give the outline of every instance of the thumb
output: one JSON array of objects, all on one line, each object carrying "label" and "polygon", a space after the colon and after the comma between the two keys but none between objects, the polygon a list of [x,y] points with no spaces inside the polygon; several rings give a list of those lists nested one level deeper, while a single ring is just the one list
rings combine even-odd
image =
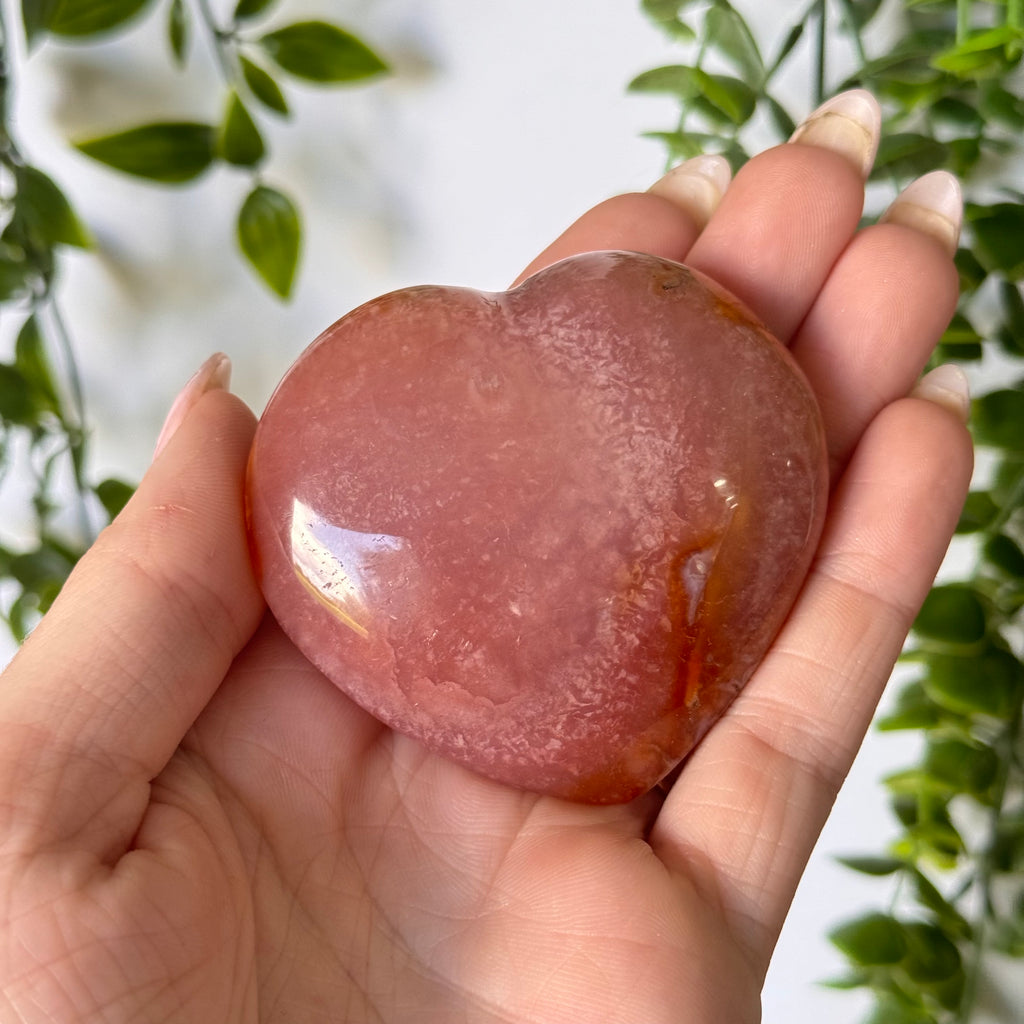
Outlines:
[{"label": "thumb", "polygon": [[222,680],[233,659],[255,629],[264,607],[249,561],[244,514],[244,474],[255,418],[243,403],[224,391],[226,357],[215,357],[202,368],[175,403],[156,458],[130,502],[79,563],[55,603],[8,668],[0,688],[0,816],[14,815],[13,826],[34,845],[91,833],[110,835],[113,814],[120,828],[134,828],[148,793],[148,782],[157,775]]}]

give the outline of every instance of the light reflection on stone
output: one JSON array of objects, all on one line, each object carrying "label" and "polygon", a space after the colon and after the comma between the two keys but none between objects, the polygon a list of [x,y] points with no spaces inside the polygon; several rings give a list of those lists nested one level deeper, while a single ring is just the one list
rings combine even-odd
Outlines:
[{"label": "light reflection on stone", "polygon": [[369,637],[368,624],[374,613],[373,601],[375,585],[382,579],[387,581],[391,573],[392,556],[408,548],[407,541],[400,537],[355,531],[336,526],[296,497],[293,502],[290,535],[292,563],[296,576],[315,599],[364,640]]}]

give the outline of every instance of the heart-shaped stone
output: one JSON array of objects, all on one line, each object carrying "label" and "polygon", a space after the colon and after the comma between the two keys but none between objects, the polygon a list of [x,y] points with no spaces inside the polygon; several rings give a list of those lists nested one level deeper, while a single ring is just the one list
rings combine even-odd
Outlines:
[{"label": "heart-shaped stone", "polygon": [[686,755],[744,685],[776,634],[802,582],[821,529],[828,492],[823,431],[815,399],[788,352],[724,291],[678,263],[636,253],[602,252],[568,258],[504,294],[442,287],[407,288],[369,302],[334,324],[296,361],[261,418],[249,464],[248,509],[255,564],[271,611],[299,649],[343,691],[381,721],[480,773],[524,789],[594,803],[627,801],[652,787]]}]

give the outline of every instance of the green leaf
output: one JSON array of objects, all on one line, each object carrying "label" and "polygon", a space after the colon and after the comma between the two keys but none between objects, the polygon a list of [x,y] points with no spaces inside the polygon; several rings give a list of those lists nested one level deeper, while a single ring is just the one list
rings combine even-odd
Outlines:
[{"label": "green leaf", "polygon": [[934,67],[964,78],[998,77],[1020,58],[1023,36],[1020,29],[1006,25],[975,33],[953,47],[934,56],[931,62]]},{"label": "green leaf", "polygon": [[14,640],[19,645],[24,642],[38,618],[37,609],[38,602],[35,594],[31,592],[23,592],[14,600],[6,616],[6,620]]},{"label": "green leaf", "polygon": [[379,74],[387,70],[385,62],[363,42],[338,26],[322,21],[306,21],[292,24],[260,37],[258,42],[269,56],[283,69],[298,78],[317,83],[344,83],[362,80]]},{"label": "green leaf", "polygon": [[919,682],[907,683],[900,691],[893,710],[877,720],[876,727],[879,731],[884,732],[912,729],[916,730],[932,728],[942,723],[941,710],[926,693]]},{"label": "green leaf", "polygon": [[828,936],[830,941],[853,962],[862,966],[874,966],[899,963],[906,954],[907,946],[903,926],[890,915],[874,912],[844,923],[833,930]]},{"label": "green leaf", "polygon": [[996,824],[995,841],[991,850],[991,860],[994,871],[1004,873],[1016,872],[1024,868],[1024,816],[1020,812],[1014,813],[1004,810]]},{"label": "green leaf", "polygon": [[849,13],[852,17],[855,29],[863,29],[875,16],[882,5],[882,0],[847,0],[842,4],[843,14]]},{"label": "green leaf", "polygon": [[965,315],[956,312],[941,339],[941,343],[947,346],[974,346],[984,340]]},{"label": "green leaf", "polygon": [[878,877],[891,875],[906,868],[906,861],[893,857],[870,855],[862,856],[841,856],[837,858],[838,862],[850,869],[863,874]]},{"label": "green leaf", "polygon": [[984,125],[984,119],[979,113],[975,104],[953,96],[945,96],[938,100],[930,109],[930,115],[938,122],[952,126],[958,129],[967,129],[978,132]]},{"label": "green leaf", "polygon": [[52,603],[74,565],[62,547],[43,538],[38,548],[17,555],[11,560],[10,570],[12,577],[16,579],[26,591],[32,592],[37,598],[37,607],[40,612],[45,612]]},{"label": "green leaf", "polygon": [[972,403],[971,422],[975,439],[979,444],[1016,451],[1024,449],[1024,391],[1013,389],[1000,389],[981,396]]},{"label": "green leaf", "polygon": [[985,82],[981,90],[979,102],[979,112],[986,120],[995,122],[1015,132],[1024,131],[1024,98],[1009,91],[998,81]]},{"label": "green leaf", "polygon": [[1024,552],[1014,540],[1005,534],[996,534],[985,543],[982,554],[986,562],[1007,576],[1024,580]]},{"label": "green leaf", "polygon": [[233,21],[238,22],[256,18],[267,12],[278,0],[238,0],[233,15]]},{"label": "green leaf", "polygon": [[987,491],[971,491],[967,497],[956,530],[957,534],[966,534],[985,529],[994,519],[999,512],[999,508]]},{"label": "green leaf", "polygon": [[986,634],[986,614],[985,607],[976,591],[967,585],[959,584],[934,586],[926,598],[913,626],[914,633],[923,638],[939,641],[943,644],[971,646],[980,642]]},{"label": "green leaf", "polygon": [[942,926],[945,932],[959,938],[970,939],[973,933],[973,928],[967,920],[939,891],[923,872],[913,867],[911,874],[917,901],[933,913]]},{"label": "green leaf", "polygon": [[189,38],[189,10],[185,5],[184,0],[172,0],[168,11],[167,32],[168,43],[176,63],[183,67],[186,61]]},{"label": "green leaf", "polygon": [[258,186],[248,195],[239,213],[237,230],[240,247],[247,258],[268,286],[282,298],[289,297],[294,281],[301,240],[301,227],[297,211],[291,201],[277,190],[264,186]]},{"label": "green leaf", "polygon": [[867,970],[858,970],[844,975],[826,979],[818,983],[824,987],[839,991],[847,991],[871,985],[873,978],[872,972]]},{"label": "green leaf", "polygon": [[[150,4],[151,0],[52,0],[46,3],[41,27],[53,35],[74,39],[114,30],[123,26],[141,13]],[[23,0],[23,10],[33,5],[33,0]]]},{"label": "green leaf", "polygon": [[903,924],[903,931],[907,942],[908,952],[902,965],[913,980],[923,983],[934,983],[952,978],[963,970],[959,949],[938,926],[920,922]]},{"label": "green leaf", "polygon": [[216,130],[211,125],[189,122],[165,122],[145,125],[122,132],[77,143],[76,147],[87,156],[125,173],[167,184],[177,184],[193,180],[209,168],[216,156]]},{"label": "green leaf", "polygon": [[765,69],[758,45],[745,20],[733,7],[725,5],[715,5],[709,9],[705,17],[705,31],[708,42],[715,46],[735,65],[742,75],[749,80],[759,82],[764,78]]},{"label": "green leaf", "polygon": [[30,52],[39,41],[45,33],[47,25],[60,1],[61,0],[21,0],[21,14],[27,45]]},{"label": "green leaf", "polygon": [[961,294],[967,294],[973,292],[986,280],[988,273],[972,250],[962,244],[954,257],[959,277]]},{"label": "green leaf", "polygon": [[768,74],[774,73],[785,61],[801,39],[805,28],[805,22],[802,20],[792,26],[788,34],[771,64]]},{"label": "green leaf", "polygon": [[226,113],[218,142],[219,155],[228,163],[238,166],[250,167],[259,164],[265,155],[266,151],[262,137],[255,123],[236,93],[232,92],[229,97]]},{"label": "green leaf", "polygon": [[955,787],[946,780],[937,778],[919,767],[912,767],[888,774],[882,780],[887,789],[892,793],[913,796],[919,799],[949,799],[956,791]]},{"label": "green leaf", "polygon": [[997,203],[992,205],[967,204],[965,212],[974,240],[974,251],[982,265],[990,272],[997,271],[1012,281],[1017,281],[1024,277],[1024,205],[1016,203]]},{"label": "green leaf", "polygon": [[977,795],[985,793],[992,785],[998,775],[999,759],[991,748],[957,739],[941,739],[933,737],[929,739],[924,760],[924,769],[930,777],[950,786],[956,791]]},{"label": "green leaf", "polygon": [[707,134],[675,131],[676,132],[645,132],[642,137],[652,139],[663,143],[668,150],[670,160],[675,161],[688,159],[702,154],[707,151],[705,145],[719,142],[718,138]]},{"label": "green leaf", "polygon": [[105,510],[110,521],[114,520],[124,507],[132,496],[135,489],[129,484],[121,480],[113,478],[107,478],[97,485],[94,490]]},{"label": "green leaf", "polygon": [[704,97],[730,119],[735,125],[741,125],[750,119],[756,107],[757,95],[746,83],[736,78],[724,75],[710,74],[700,71],[699,76],[700,86]]},{"label": "green leaf", "polygon": [[36,317],[32,314],[23,324],[16,338],[14,365],[35,397],[34,404],[55,412],[59,411],[60,404],[51,368],[44,349],[42,337]]},{"label": "green leaf", "polygon": [[875,991],[875,997],[877,1001],[874,1010],[864,1019],[863,1024],[936,1024],[935,1020],[923,1007],[914,1005],[907,1002],[906,997],[901,998],[890,991]]},{"label": "green leaf", "polygon": [[881,91],[894,84],[917,86],[931,82],[941,77],[937,71],[928,65],[935,48],[935,40],[931,38],[922,38],[911,36],[879,57],[867,62],[840,87],[845,89],[855,85],[865,85]]},{"label": "green leaf", "polygon": [[980,341],[976,343],[952,344],[950,345],[940,343],[932,353],[937,366],[948,362],[973,362],[980,361],[984,356],[984,350]]},{"label": "green leaf", "polygon": [[635,92],[672,94],[685,101],[691,101],[701,97],[709,103],[732,124],[742,124],[750,118],[756,106],[757,96],[751,88],[741,81],[730,76],[709,74],[700,69],[683,65],[675,65],[652,69],[639,75],[630,82],[628,89]]},{"label": "green leaf", "polygon": [[696,4],[700,0],[641,0],[641,9],[646,16],[656,20],[671,17],[676,17],[681,11]]},{"label": "green leaf", "polygon": [[641,0],[641,9],[648,18],[671,38],[678,40],[688,41],[694,39],[696,35],[693,30],[680,19],[679,15],[682,10],[692,5],[695,0]]},{"label": "green leaf", "polygon": [[964,657],[947,654],[930,654],[927,661],[928,671],[921,683],[929,697],[940,706],[958,714],[981,714],[1004,720],[1011,719],[1020,703],[1024,681],[1020,664],[1011,654],[996,647],[991,647],[980,656]]},{"label": "green leaf", "polygon": [[1017,452],[1003,452],[993,475],[990,490],[993,498],[998,505],[1004,506],[1012,503],[1012,507],[1019,505],[1024,491],[1024,454]]},{"label": "green leaf", "polygon": [[770,96],[765,95],[764,99],[768,106],[770,117],[779,135],[784,139],[788,139],[795,131],[797,126],[795,121],[782,105]]},{"label": "green leaf", "polygon": [[945,143],[949,151],[948,167],[954,175],[963,178],[970,176],[982,156],[981,141],[977,136],[952,139]]},{"label": "green leaf", "polygon": [[698,69],[683,65],[672,65],[651,69],[636,76],[627,86],[628,91],[646,93],[663,93],[677,96],[680,100],[688,100],[698,95],[700,91]]},{"label": "green leaf", "polygon": [[285,97],[273,77],[263,69],[244,56],[239,56],[240,63],[244,79],[253,96],[269,109],[284,115],[290,113]]},{"label": "green leaf", "polygon": [[1022,298],[1020,285],[1009,281],[1001,280],[998,287],[1000,308],[1005,322],[999,328],[997,336],[1002,347],[1012,355],[1024,357],[1024,298]]},{"label": "green leaf", "polygon": [[33,270],[25,259],[24,254],[13,250],[6,246],[0,245],[0,302],[6,301],[22,294],[28,290],[30,280],[34,277]]},{"label": "green leaf", "polygon": [[948,162],[949,150],[946,145],[929,136],[906,132],[886,135],[880,142],[872,176],[877,178],[895,175],[901,177],[919,176],[929,171],[941,168]]},{"label": "green leaf", "polygon": [[38,409],[32,389],[18,368],[12,364],[0,363],[0,421],[30,426],[36,422]]},{"label": "green leaf", "polygon": [[81,248],[91,248],[92,240],[61,190],[45,173],[31,166],[24,166],[17,169],[15,176],[17,188],[16,215],[28,237],[38,246],[64,244]]}]

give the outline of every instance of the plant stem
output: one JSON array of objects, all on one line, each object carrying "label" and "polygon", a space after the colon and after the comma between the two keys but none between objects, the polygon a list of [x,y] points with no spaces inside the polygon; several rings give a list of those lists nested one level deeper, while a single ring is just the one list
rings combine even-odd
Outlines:
[{"label": "plant stem", "polygon": [[992,916],[992,879],[995,872],[994,861],[999,825],[1002,818],[1013,766],[1013,749],[1021,738],[1022,710],[1020,706],[999,741],[997,750],[1001,753],[993,803],[989,809],[986,841],[978,857],[978,866],[975,885],[980,889],[981,898],[979,902],[978,919],[974,929],[972,956],[966,968],[966,980],[963,994],[954,1024],[969,1024],[973,1017],[974,1003],[985,962],[987,929]]},{"label": "plant stem", "polygon": [[957,45],[964,43],[968,37],[970,30],[971,0],[957,0],[956,11],[957,11],[956,40]]},{"label": "plant stem", "polygon": [[860,29],[857,23],[851,0],[838,0],[845,14],[848,31],[857,55],[858,62],[862,67],[868,63],[868,59]]},{"label": "plant stem", "polygon": [[818,34],[815,55],[814,71],[815,77],[814,84],[815,106],[821,105],[825,98],[825,61],[827,45],[827,0],[819,0],[818,6]]},{"label": "plant stem", "polygon": [[208,0],[197,0],[200,17],[210,34],[217,62],[227,83],[232,86],[237,79],[237,70],[230,54],[226,43],[234,38],[232,33],[224,30],[217,23],[215,16]]},{"label": "plant stem", "polygon": [[1007,7],[1006,23],[1008,27],[1019,28],[1024,27],[1024,0],[1008,0]]},{"label": "plant stem", "polygon": [[[41,287],[36,290],[31,299],[32,312],[37,314],[48,308],[65,375],[67,389],[71,402],[71,421],[61,412],[60,425],[63,430],[75,485],[76,515],[83,545],[89,545],[95,538],[95,531],[89,515],[88,496],[91,490],[84,476],[86,452],[86,408],[80,374],[71,338],[52,291],[53,281],[52,255],[31,245],[25,245],[25,260],[38,273]],[[3,5],[0,1],[0,162],[11,169],[28,166],[9,128],[12,77],[8,43],[9,38]]]}]

